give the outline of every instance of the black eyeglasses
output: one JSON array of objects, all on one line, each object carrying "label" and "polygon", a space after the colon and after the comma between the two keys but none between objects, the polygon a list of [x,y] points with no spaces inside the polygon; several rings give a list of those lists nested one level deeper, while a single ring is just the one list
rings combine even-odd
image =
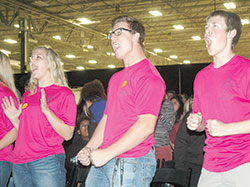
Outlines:
[{"label": "black eyeglasses", "polygon": [[121,35],[123,30],[125,31],[132,32],[132,30],[124,28],[118,28],[113,31],[111,31],[107,34],[107,38],[110,40],[111,39],[113,34],[116,36],[120,36]]}]

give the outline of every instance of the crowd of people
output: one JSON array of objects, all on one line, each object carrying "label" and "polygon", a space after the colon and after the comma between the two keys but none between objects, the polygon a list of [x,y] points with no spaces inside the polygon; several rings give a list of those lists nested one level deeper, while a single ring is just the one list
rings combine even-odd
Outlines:
[{"label": "crowd of people", "polygon": [[250,61],[232,52],[240,37],[242,27],[240,17],[235,13],[218,10],[213,12],[207,17],[205,29],[205,42],[209,55],[213,58],[213,62],[198,73],[194,82],[194,95],[177,94],[172,90],[166,90],[165,82],[155,67],[146,57],[144,48],[145,28],[137,19],[129,16],[119,16],[112,21],[112,31],[107,35],[117,58],[123,61],[124,69],[114,74],[110,79],[106,95],[105,90],[100,80],[94,80],[83,85],[80,99],[77,106],[74,94],[68,86],[59,55],[51,47],[43,46],[34,48],[30,60],[31,77],[25,88],[25,92],[19,101],[8,56],[0,52],[0,186],[4,187],[11,183],[17,187],[66,187],[80,186],[84,187],[149,186],[155,174],[157,160],[172,160],[175,168],[185,170],[192,168],[190,187],[245,187],[250,186],[249,174],[250,166]]}]

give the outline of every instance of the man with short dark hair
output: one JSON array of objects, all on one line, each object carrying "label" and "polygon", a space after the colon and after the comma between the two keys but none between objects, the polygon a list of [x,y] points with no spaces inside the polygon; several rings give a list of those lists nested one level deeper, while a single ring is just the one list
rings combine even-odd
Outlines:
[{"label": "man with short dark hair", "polygon": [[213,57],[213,62],[197,74],[194,84],[194,95],[193,112],[188,118],[187,122],[189,130],[194,130],[201,131],[206,130],[206,145],[204,149],[205,153],[203,167],[198,187],[245,187],[250,186],[250,180],[249,176],[250,170],[250,60],[239,56],[233,53],[233,49],[240,38],[242,26],[240,17],[235,13],[219,10],[213,12],[208,16],[205,28],[205,42],[209,55]]},{"label": "man with short dark hair", "polygon": [[117,58],[123,61],[125,68],[111,77],[108,88],[106,109],[103,117],[86,147],[79,152],[78,157],[80,161],[83,165],[87,165],[92,161],[92,166],[86,182],[87,187],[94,186],[92,187],[100,186],[104,187],[117,186],[136,187],[149,186],[156,170],[156,161],[153,147],[154,143],[153,133],[164,95],[165,91],[165,85],[164,81],[157,70],[145,56],[143,43],[144,41],[145,33],[143,25],[137,19],[127,16],[121,16],[113,20],[112,25],[112,30],[107,36],[111,40],[111,44]]}]

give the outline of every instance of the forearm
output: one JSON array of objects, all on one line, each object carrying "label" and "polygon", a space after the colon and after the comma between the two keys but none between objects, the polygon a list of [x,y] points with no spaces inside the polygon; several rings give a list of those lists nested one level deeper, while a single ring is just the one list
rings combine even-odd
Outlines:
[{"label": "forearm", "polygon": [[143,115],[139,117],[139,118],[129,130],[116,142],[107,148],[105,152],[108,154],[109,154],[109,158],[113,158],[135,147],[141,143],[153,133],[154,131],[157,118],[158,117],[156,117],[152,115]]},{"label": "forearm", "polygon": [[18,130],[19,126],[19,122],[20,122],[19,118],[15,118],[17,119],[10,119],[11,123],[12,123],[16,130]]},{"label": "forearm", "polygon": [[49,122],[55,131],[62,137],[63,137],[66,141],[71,139],[73,135],[74,129],[74,127],[72,126],[70,126],[64,123],[63,120],[60,119],[49,109],[44,113]]},{"label": "forearm", "polygon": [[226,124],[226,128],[223,131],[225,136],[226,135],[233,135],[242,134],[246,134],[250,133],[250,119],[248,120],[238,122],[230,123]]},{"label": "forearm", "polygon": [[16,140],[17,134],[17,130],[14,128],[8,132],[0,141],[0,150],[6,147],[11,144]]},{"label": "forearm", "polygon": [[96,150],[100,145],[101,147],[101,145],[103,141],[105,126],[106,125],[107,115],[103,115],[102,119],[101,120],[97,126],[93,134],[93,135],[90,140],[86,146],[87,147],[88,147],[92,150]]}]

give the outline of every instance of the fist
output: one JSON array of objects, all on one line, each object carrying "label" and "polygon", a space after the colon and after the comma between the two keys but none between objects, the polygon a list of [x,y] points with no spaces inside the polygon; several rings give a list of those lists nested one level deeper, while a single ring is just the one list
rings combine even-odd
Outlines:
[{"label": "fist", "polygon": [[194,131],[195,130],[196,130],[201,126],[202,120],[202,116],[200,112],[198,113],[191,113],[187,119],[187,128]]}]

